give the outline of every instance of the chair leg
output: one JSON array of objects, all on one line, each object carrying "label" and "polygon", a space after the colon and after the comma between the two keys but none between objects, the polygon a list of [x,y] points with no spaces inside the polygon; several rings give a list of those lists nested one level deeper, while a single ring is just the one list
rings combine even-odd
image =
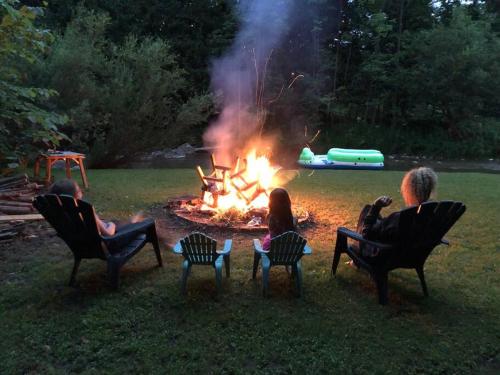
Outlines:
[{"label": "chair leg", "polygon": [[416,268],[416,271],[419,277],[421,284],[423,290],[424,296],[428,297],[428,291],[426,283],[425,278],[423,267],[424,266],[421,266]]},{"label": "chair leg", "polygon": [[388,304],[388,272],[381,272],[373,274],[373,277],[377,287],[379,302],[379,304],[384,305]]},{"label": "chair leg", "polygon": [[255,279],[256,277],[257,272],[259,263],[261,257],[259,253],[255,252],[254,251],[254,256],[253,269],[252,278]]},{"label": "chair leg", "polygon": [[332,275],[335,275],[340,259],[341,254],[347,249],[347,237],[339,233],[337,233],[337,238],[334,253],[332,265],[332,270],[331,268]]},{"label": "chair leg", "polygon": [[190,273],[191,265],[191,264],[186,258],[183,263],[183,269],[181,283],[181,292],[182,294],[186,294],[187,279]]},{"label": "chair leg", "polygon": [[112,289],[117,290],[119,286],[119,274],[121,265],[113,261],[108,259],[107,266],[107,273],[108,279],[112,288]]},{"label": "chair leg", "polygon": [[81,263],[81,259],[75,257],[74,260],[74,264],[70,278],[69,285],[69,286],[73,286],[75,285],[76,275],[78,271],[80,263]]},{"label": "chair leg", "polygon": [[266,297],[268,296],[269,282],[270,263],[269,258],[268,259],[266,255],[265,257],[262,257],[262,272],[263,292],[263,296]]},{"label": "chair leg", "polygon": [[295,279],[297,292],[297,296],[300,297],[302,296],[302,276],[301,265],[301,261],[299,260],[293,267],[293,268],[295,272]]},{"label": "chair leg", "polygon": [[148,233],[148,240],[152,243],[158,263],[158,264],[161,268],[163,265],[159,243],[156,231],[155,225],[153,225],[149,228]]},{"label": "chair leg", "polygon": [[217,293],[220,294],[222,290],[222,264],[218,262],[215,263],[216,282]]},{"label": "chair leg", "polygon": [[226,277],[230,278],[230,255],[225,255],[224,257],[224,261],[226,273]]},{"label": "chair leg", "polygon": [[[291,279],[294,279],[296,276],[296,269],[293,265],[291,268],[291,276],[290,274]],[[288,266],[286,266],[287,270],[288,273]]]}]

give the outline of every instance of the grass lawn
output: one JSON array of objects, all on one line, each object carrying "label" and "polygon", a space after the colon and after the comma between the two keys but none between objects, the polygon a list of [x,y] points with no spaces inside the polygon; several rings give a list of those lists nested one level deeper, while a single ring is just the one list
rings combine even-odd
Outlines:
[{"label": "grass lawn", "polygon": [[[438,247],[427,260],[426,269],[430,298],[423,298],[415,271],[401,270],[391,272],[389,280],[390,305],[383,307],[378,305],[374,286],[367,274],[349,267],[342,261],[335,279],[330,274],[336,226],[354,227],[360,207],[384,193],[394,197],[393,210],[403,206],[398,190],[403,172],[321,171],[310,176],[305,172],[287,185],[294,202],[299,202],[314,214],[316,225],[303,231],[313,249],[313,255],[303,260],[305,297],[297,299],[283,269],[272,269],[269,299],[262,299],[260,274],[256,282],[251,279],[252,253],[251,235],[234,235],[231,278],[224,280],[224,294],[217,300],[213,270],[208,267],[194,267],[188,283],[188,294],[185,298],[178,293],[182,259],[164,249],[164,269],[156,268],[152,248],[146,248],[123,269],[119,292],[111,292],[105,280],[105,263],[101,261],[84,261],[77,277],[79,288],[66,287],[73,259],[70,252],[57,237],[19,240],[13,246],[0,248],[0,373],[255,373],[477,373],[492,374],[500,372],[500,284],[499,276],[500,242],[500,175],[471,173],[440,173],[438,199],[462,200],[468,210],[448,235],[451,245]],[[164,170],[89,170],[91,189],[86,195],[104,217],[123,217],[165,202],[168,197],[199,191],[199,182],[193,170]],[[167,223],[164,229],[172,237],[180,237],[190,230],[184,226],[175,227]],[[229,233],[214,233],[221,240]]]}]

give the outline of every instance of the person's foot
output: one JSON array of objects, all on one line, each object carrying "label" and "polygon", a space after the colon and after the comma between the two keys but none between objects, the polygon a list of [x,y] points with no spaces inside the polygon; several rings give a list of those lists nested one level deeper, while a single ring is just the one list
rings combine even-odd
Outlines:
[{"label": "person's foot", "polygon": [[130,220],[131,223],[135,223],[140,222],[144,220],[144,216],[142,212],[142,211],[132,216]]}]

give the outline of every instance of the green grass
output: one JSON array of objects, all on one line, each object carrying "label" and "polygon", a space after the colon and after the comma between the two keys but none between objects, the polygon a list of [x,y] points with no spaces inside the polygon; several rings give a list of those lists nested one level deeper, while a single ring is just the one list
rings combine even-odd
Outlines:
[{"label": "green grass", "polygon": [[[106,284],[104,261],[83,262],[78,278],[81,287],[74,289],[66,286],[72,262],[70,251],[56,238],[19,241],[14,247],[0,249],[0,373],[250,373],[254,372],[277,373],[497,373],[499,369],[500,317],[499,246],[500,201],[499,197],[500,175],[468,173],[440,173],[438,199],[463,200],[468,210],[447,237],[452,246],[436,248],[425,267],[431,297],[423,298],[416,273],[402,269],[391,273],[389,281],[390,306],[377,305],[375,288],[368,276],[341,263],[336,278],[331,278],[330,271],[336,226],[355,226],[360,207],[383,193],[395,197],[392,210],[402,206],[398,191],[402,172],[321,171],[310,175],[304,173],[287,185],[294,202],[299,202],[313,213],[317,224],[303,231],[315,253],[303,261],[305,296],[301,299],[294,298],[291,284],[281,268],[271,272],[271,297],[261,298],[260,274],[256,282],[251,279],[252,250],[250,236],[234,235],[231,279],[224,279],[224,294],[217,300],[213,271],[207,267],[195,269],[188,282],[188,294],[185,298],[178,293],[182,260],[166,250],[163,254],[166,264],[163,269],[156,268],[154,256],[150,248],[145,249],[123,269],[121,290],[113,293]],[[93,170],[89,172],[91,188],[87,195],[104,217],[123,217],[165,202],[168,197],[197,192],[200,183],[192,170]],[[169,228],[170,235],[178,237],[187,233],[188,227]],[[228,234],[214,234],[219,241]]]}]

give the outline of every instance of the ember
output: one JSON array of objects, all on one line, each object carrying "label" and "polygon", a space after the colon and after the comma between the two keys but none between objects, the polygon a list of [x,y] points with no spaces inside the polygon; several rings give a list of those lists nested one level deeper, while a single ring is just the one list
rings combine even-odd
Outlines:
[{"label": "ember", "polygon": [[[190,223],[198,225],[209,226],[246,231],[263,231],[267,230],[267,225],[266,221],[267,213],[267,208],[256,208],[243,212],[237,209],[233,208],[220,212],[213,209],[201,209],[205,205],[198,196],[183,196],[170,199],[164,207],[169,212],[181,219]],[[309,213],[298,204],[294,204],[292,211],[298,222],[300,224],[310,221]]]},{"label": "ember", "polygon": [[206,176],[200,166],[196,168],[202,183],[201,201],[203,202],[202,210],[213,210],[219,213],[223,213],[230,210],[236,210],[244,214],[251,210],[268,208],[269,194],[273,187],[278,185],[278,183],[276,175],[280,168],[272,165],[267,157],[263,156],[257,156],[256,150],[251,150],[243,160],[237,157],[235,165],[231,167],[216,164],[215,156],[211,154],[212,170],[211,174]]}]

